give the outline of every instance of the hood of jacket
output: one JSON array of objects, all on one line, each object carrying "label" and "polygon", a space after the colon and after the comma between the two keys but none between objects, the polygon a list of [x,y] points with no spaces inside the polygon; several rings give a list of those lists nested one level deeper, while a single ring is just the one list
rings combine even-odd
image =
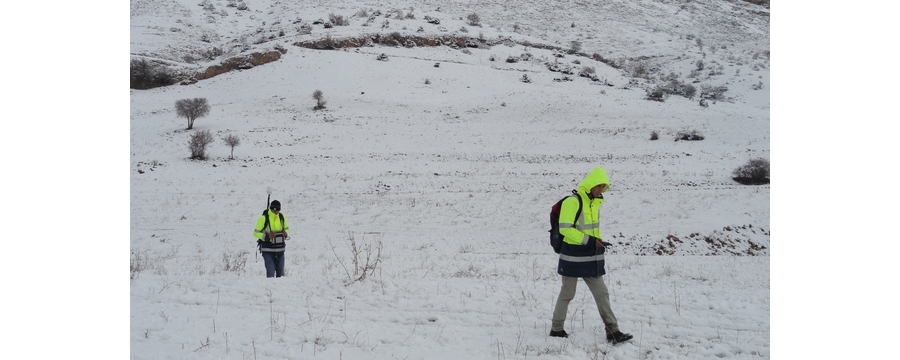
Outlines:
[{"label": "hood of jacket", "polygon": [[608,191],[610,185],[605,169],[597,167],[592,170],[582,182],[578,186],[579,191],[584,193],[589,194],[592,188],[598,185],[603,184],[607,185],[603,192]]}]

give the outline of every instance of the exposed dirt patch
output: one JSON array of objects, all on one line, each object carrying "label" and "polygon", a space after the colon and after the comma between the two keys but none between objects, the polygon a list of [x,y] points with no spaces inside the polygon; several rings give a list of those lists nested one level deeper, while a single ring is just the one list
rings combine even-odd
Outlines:
[{"label": "exposed dirt patch", "polygon": [[196,73],[192,79],[203,80],[237,69],[247,69],[275,61],[280,59],[281,55],[288,51],[285,49],[253,53],[248,55],[229,58],[218,65],[211,66],[204,71]]}]

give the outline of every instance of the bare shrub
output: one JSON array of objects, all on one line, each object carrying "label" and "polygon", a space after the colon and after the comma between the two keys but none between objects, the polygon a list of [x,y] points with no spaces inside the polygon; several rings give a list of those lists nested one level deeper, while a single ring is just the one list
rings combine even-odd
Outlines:
[{"label": "bare shrub", "polygon": [[245,264],[246,266],[248,252],[244,250],[232,253],[223,252],[223,257],[224,271],[228,271],[232,272],[241,273],[245,272]]},{"label": "bare shrub", "polygon": [[723,85],[719,86],[703,85],[701,86],[701,90],[700,97],[703,99],[718,101],[719,100],[725,100],[725,93],[729,89]]},{"label": "bare shrub", "polygon": [[342,15],[337,15],[333,13],[329,13],[329,22],[334,25],[337,26],[347,26],[350,24],[349,19],[345,19]]},{"label": "bare shrub", "polygon": [[316,101],[316,106],[312,109],[316,110],[320,110],[325,109],[325,104],[328,102],[324,100],[323,93],[322,91],[317,89],[318,90],[315,90],[312,96]]},{"label": "bare shrub", "polygon": [[657,131],[652,131],[651,134],[650,140],[657,140],[659,139],[659,135]]},{"label": "bare shrub", "polygon": [[132,251],[130,259],[130,279],[134,279],[138,277],[141,272],[149,268],[149,261],[148,256],[146,252],[142,253],[140,252]]},{"label": "bare shrub", "polygon": [[683,140],[684,141],[698,141],[706,139],[703,135],[696,130],[691,130],[690,132],[686,131],[679,131],[676,135],[675,141]]},{"label": "bare shrub", "polygon": [[193,99],[183,99],[176,101],[175,105],[176,109],[176,113],[178,117],[183,117],[188,120],[188,124],[187,128],[188,130],[192,129],[195,119],[208,115],[210,111],[210,106],[206,98],[195,98]]},{"label": "bare shrub", "polygon": [[466,20],[467,18],[467,23],[471,26],[477,26],[481,26],[480,20],[481,22],[480,16],[476,13],[472,13],[468,15],[467,14]]},{"label": "bare shrub", "polygon": [[191,159],[207,160],[206,151],[209,144],[215,141],[212,134],[208,129],[203,131],[199,131],[192,134],[188,145],[190,149],[191,153]]},{"label": "bare shrub", "polygon": [[648,89],[647,92],[646,99],[649,100],[661,102],[664,102],[668,96],[668,92],[662,87],[658,86],[652,89]]},{"label": "bare shrub", "polygon": [[350,260],[352,263],[352,275],[350,270],[338,254],[334,246],[328,238],[333,253],[340,264],[344,269],[349,279],[344,284],[345,286],[359,281],[363,281],[369,275],[373,275],[378,265],[382,262],[381,253],[383,246],[382,239],[364,242],[362,245],[358,245],[355,236],[354,232],[349,232],[347,240],[350,247]]},{"label": "bare shrub", "polygon": [[686,84],[682,86],[683,96],[689,99],[693,99],[697,92],[697,89],[691,84]]},{"label": "bare shrub", "polygon": [[762,158],[750,159],[746,164],[735,169],[732,174],[734,180],[742,184],[748,185],[767,184],[771,181],[769,180],[770,172],[770,164],[769,160]]},{"label": "bare shrub", "polygon": [[642,78],[649,79],[650,75],[650,71],[648,70],[646,65],[645,65],[641,63],[635,66],[632,70],[632,77],[637,78]]},{"label": "bare shrub", "polygon": [[231,154],[230,158],[233,159],[233,155],[234,147],[240,145],[240,138],[234,134],[230,134],[223,139],[227,146],[228,145],[231,149]]},{"label": "bare shrub", "polygon": [[582,44],[580,41],[574,40],[570,42],[570,53],[573,54],[580,52],[582,48]]}]

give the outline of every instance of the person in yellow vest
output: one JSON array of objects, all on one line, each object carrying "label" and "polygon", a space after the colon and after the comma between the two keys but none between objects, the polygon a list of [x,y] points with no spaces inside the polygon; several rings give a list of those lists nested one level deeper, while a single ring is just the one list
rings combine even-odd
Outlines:
[{"label": "person in yellow vest", "polygon": [[288,233],[289,229],[287,220],[280,211],[281,205],[277,199],[271,202],[268,210],[264,211],[257,221],[254,232],[254,236],[258,239],[257,242],[265,263],[267,277],[280,277],[284,276],[284,264],[285,240],[289,239]]},{"label": "person in yellow vest", "polygon": [[[558,265],[558,273],[562,279],[562,286],[553,313],[550,337],[569,337],[564,328],[568,305],[575,295],[578,278],[582,278],[591,292],[605,326],[607,341],[615,343],[631,340],[633,336],[619,330],[617,320],[611,308],[608,290],[601,276],[605,274],[605,264],[604,255],[606,246],[612,244],[603,242],[599,224],[599,207],[604,202],[603,194],[609,187],[609,181],[605,169],[597,167],[579,184],[576,196],[582,197],[583,210],[576,220],[579,203],[578,198],[567,197],[562,204],[560,211],[559,231],[563,236]],[[568,222],[575,218],[575,223]]]}]

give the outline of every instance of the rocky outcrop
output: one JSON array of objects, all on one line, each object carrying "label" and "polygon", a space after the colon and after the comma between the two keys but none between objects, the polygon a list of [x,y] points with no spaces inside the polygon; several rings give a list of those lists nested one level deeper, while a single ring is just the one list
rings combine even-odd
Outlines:
[{"label": "rocky outcrop", "polygon": [[211,66],[204,71],[196,73],[193,78],[195,80],[204,80],[233,70],[248,69],[261,65],[275,61],[280,59],[281,55],[287,52],[286,48],[264,52],[259,52],[246,55],[229,58],[220,64]]}]

